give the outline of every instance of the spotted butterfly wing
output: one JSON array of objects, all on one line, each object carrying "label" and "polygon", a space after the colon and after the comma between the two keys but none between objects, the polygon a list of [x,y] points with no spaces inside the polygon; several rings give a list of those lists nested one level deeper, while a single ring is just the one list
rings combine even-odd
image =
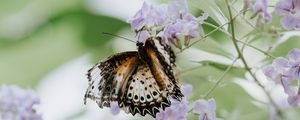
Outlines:
[{"label": "spotted butterfly wing", "polygon": [[111,101],[117,101],[119,95],[123,95],[125,91],[128,79],[131,75],[137,65],[137,61],[139,60],[138,55],[138,53],[134,51],[130,52],[127,52],[119,53],[115,55],[109,57],[105,60],[101,61],[90,69],[88,71],[87,78],[88,76],[89,84],[84,98],[84,102],[86,103],[86,99],[89,98],[93,100],[98,104],[100,108],[103,108],[103,106],[109,107]]},{"label": "spotted butterfly wing", "polygon": [[160,90],[157,82],[150,69],[147,64],[143,63],[144,62],[139,62],[139,64],[132,76],[129,78],[126,91],[124,97],[120,98],[120,107],[124,109],[125,111],[133,114],[134,116],[137,112],[143,116],[147,114],[151,115],[151,116],[155,117],[160,108],[165,109],[165,106],[166,107],[170,106],[170,102],[167,95],[167,91],[163,90]]},{"label": "spotted butterfly wing", "polygon": [[125,52],[114,55],[97,64],[88,71],[89,86],[85,95],[85,103],[87,98],[94,100],[102,108],[103,106],[110,107],[110,101],[118,101],[120,107],[127,112],[135,115],[137,112],[143,116],[147,114],[155,117],[160,108],[164,109],[166,107],[170,106],[170,102],[167,96],[171,96],[176,99],[181,100],[182,95],[177,82],[174,77],[172,67],[175,66],[175,58],[173,53],[169,47],[163,44],[157,39],[149,39],[144,43],[139,43],[137,44],[139,48],[138,52]]},{"label": "spotted butterfly wing", "polygon": [[139,46],[138,51],[141,58],[144,61],[148,64],[152,72],[152,73],[160,88],[160,90],[167,90],[169,95],[174,98],[178,100],[181,100],[182,96],[183,96],[181,92],[178,84],[178,80],[175,79],[175,74],[173,71],[173,67],[175,67],[175,57],[174,53],[168,45],[164,44],[160,38],[150,38],[144,43],[138,43],[137,46]]}]

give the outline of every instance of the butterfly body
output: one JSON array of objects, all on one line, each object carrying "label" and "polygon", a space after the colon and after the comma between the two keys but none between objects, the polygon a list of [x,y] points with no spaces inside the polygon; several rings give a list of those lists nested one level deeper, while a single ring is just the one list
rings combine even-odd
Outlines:
[{"label": "butterfly body", "polygon": [[104,107],[110,107],[110,101],[117,101],[120,107],[126,112],[135,115],[137,112],[143,116],[147,114],[155,117],[160,108],[164,109],[171,105],[168,97],[172,97],[178,100],[181,100],[182,94],[179,88],[178,81],[174,76],[173,67],[175,67],[175,55],[169,46],[165,44],[158,38],[150,38],[144,42],[146,43],[137,43],[138,51],[131,51],[119,53],[107,58],[106,60],[101,61],[89,70],[87,75],[89,80],[89,86],[85,95],[85,104],[87,98],[94,100],[98,104],[100,108]]}]

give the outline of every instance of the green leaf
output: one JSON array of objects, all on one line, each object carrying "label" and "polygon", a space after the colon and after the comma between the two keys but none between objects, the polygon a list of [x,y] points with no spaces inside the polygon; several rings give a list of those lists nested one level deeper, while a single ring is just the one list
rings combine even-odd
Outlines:
[{"label": "green leaf", "polygon": [[221,71],[226,71],[226,68],[227,70],[230,66],[231,66],[230,72],[229,70],[228,74],[229,73],[236,76],[243,77],[246,71],[244,68],[236,66],[232,66],[231,65],[227,64],[219,63],[213,61],[206,60],[202,61],[196,62],[199,63],[203,66],[210,66],[215,68]]}]

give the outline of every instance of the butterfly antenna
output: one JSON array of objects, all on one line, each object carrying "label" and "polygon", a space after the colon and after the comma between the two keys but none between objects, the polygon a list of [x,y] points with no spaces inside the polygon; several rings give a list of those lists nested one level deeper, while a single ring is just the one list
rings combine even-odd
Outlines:
[{"label": "butterfly antenna", "polygon": [[136,43],[135,41],[121,36],[112,34],[110,33],[102,32],[102,34],[114,37],[120,38],[131,42]]}]

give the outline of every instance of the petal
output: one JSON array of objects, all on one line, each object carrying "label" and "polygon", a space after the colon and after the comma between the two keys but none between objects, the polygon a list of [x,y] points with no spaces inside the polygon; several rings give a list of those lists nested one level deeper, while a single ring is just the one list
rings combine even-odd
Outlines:
[{"label": "petal", "polygon": [[262,69],[262,70],[264,74],[267,78],[267,79],[271,80],[276,81],[278,76],[279,76],[279,75],[278,71],[272,66],[270,65],[265,67]]},{"label": "petal", "polygon": [[208,18],[209,14],[206,12],[205,12],[201,15],[203,16],[200,16],[197,18],[200,24],[202,24],[204,20],[206,20]]},{"label": "petal", "polygon": [[291,51],[289,51],[288,55],[291,61],[298,62],[300,62],[300,49],[296,48],[292,49]]},{"label": "petal", "polygon": [[267,9],[267,0],[256,0],[256,1],[252,7],[253,11],[256,12],[260,12],[258,11],[265,12]]},{"label": "petal", "polygon": [[216,108],[216,103],[215,99],[212,98],[208,100],[209,107],[213,110],[217,109]]},{"label": "petal", "polygon": [[298,65],[292,68],[291,69],[292,72],[294,77],[296,78],[294,79],[297,79],[300,83],[300,64],[298,64]]},{"label": "petal", "polygon": [[110,110],[113,115],[115,115],[119,114],[120,110],[118,103],[119,102],[114,101],[110,103]]},{"label": "petal", "polygon": [[292,4],[293,0],[280,0],[280,1],[276,3],[275,8],[275,13],[279,14],[280,15],[286,15],[290,14],[290,10],[294,8],[293,7]]},{"label": "petal", "polygon": [[270,13],[266,12],[263,13],[263,18],[267,24],[268,23],[271,22],[272,18],[272,15]]},{"label": "petal", "polygon": [[291,77],[287,76],[283,76],[285,75],[282,76],[280,81],[282,86],[283,86],[284,90],[285,93],[289,95],[291,95],[295,94],[295,92],[291,86],[290,85],[292,81]]},{"label": "petal", "polygon": [[209,120],[207,114],[203,113],[199,115],[199,120]]},{"label": "petal", "polygon": [[296,107],[300,101],[300,96],[298,95],[294,96],[289,96],[288,98],[288,102],[291,106]]},{"label": "petal", "polygon": [[285,58],[281,57],[277,57],[279,58],[274,59],[272,63],[272,64],[275,68],[276,69],[283,69],[289,67],[289,61]]},{"label": "petal", "polygon": [[181,91],[184,96],[184,97],[188,97],[192,92],[193,89],[192,85],[188,84],[185,84],[187,85],[183,85],[181,88]]},{"label": "petal", "polygon": [[207,101],[206,101],[202,99],[196,101],[195,106],[193,112],[196,113],[200,114],[207,110],[209,108],[208,105]]},{"label": "petal", "polygon": [[131,27],[135,30],[140,30],[145,24],[145,19],[141,18],[137,18],[139,19],[135,19],[129,22],[131,22]]},{"label": "petal", "polygon": [[155,18],[155,24],[158,26],[166,26],[169,18],[168,19],[167,6],[166,4],[161,4],[163,5],[154,6],[154,13],[156,17]]},{"label": "petal", "polygon": [[140,32],[139,31],[138,38],[138,42],[144,43],[150,36],[149,32],[144,30]]},{"label": "petal", "polygon": [[188,11],[187,2],[186,0],[175,0],[171,2],[170,1],[168,8],[169,14],[173,15],[171,16],[175,16],[180,17],[177,15],[180,15],[182,13],[186,13]]},{"label": "petal", "polygon": [[293,29],[296,25],[296,23],[294,17],[290,15],[287,15],[283,17],[280,21],[281,25],[286,29],[289,30]]}]

